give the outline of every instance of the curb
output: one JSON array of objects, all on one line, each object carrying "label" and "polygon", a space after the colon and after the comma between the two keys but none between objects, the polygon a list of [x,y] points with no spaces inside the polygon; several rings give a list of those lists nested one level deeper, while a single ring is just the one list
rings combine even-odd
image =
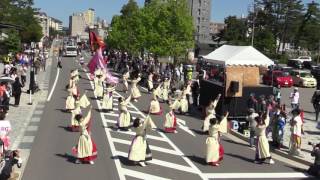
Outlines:
[{"label": "curb", "polygon": [[[311,162],[298,157],[289,155],[287,152],[281,150],[275,149],[270,149],[271,152],[286,158],[300,163],[308,166],[312,165],[313,163]],[[234,136],[244,141],[248,142],[249,138],[246,137],[240,133],[235,131],[231,129],[229,129],[229,133]],[[287,148],[289,147],[284,146]]]}]

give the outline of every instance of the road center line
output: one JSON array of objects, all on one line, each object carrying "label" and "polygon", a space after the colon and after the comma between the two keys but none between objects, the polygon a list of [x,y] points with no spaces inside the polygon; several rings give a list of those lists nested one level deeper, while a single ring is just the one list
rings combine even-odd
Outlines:
[{"label": "road center line", "polygon": [[56,77],[53,85],[51,90],[47,99],[47,101],[48,103],[51,99],[53,93],[55,89],[59,76],[60,72],[60,68],[58,68],[57,71]]}]

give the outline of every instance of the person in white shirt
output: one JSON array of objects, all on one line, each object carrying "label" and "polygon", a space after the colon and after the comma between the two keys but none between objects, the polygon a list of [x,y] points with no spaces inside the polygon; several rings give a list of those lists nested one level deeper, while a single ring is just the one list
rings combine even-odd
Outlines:
[{"label": "person in white shirt", "polygon": [[294,91],[290,94],[291,104],[292,109],[296,109],[299,108],[299,94],[297,86],[295,89],[294,87]]},{"label": "person in white shirt", "polygon": [[303,122],[300,115],[301,111],[299,109],[295,109],[291,111],[293,116],[290,122],[291,128],[290,127],[291,133],[291,135],[289,147],[289,154],[291,155],[295,155],[300,156],[301,154],[301,137],[303,133]]}]

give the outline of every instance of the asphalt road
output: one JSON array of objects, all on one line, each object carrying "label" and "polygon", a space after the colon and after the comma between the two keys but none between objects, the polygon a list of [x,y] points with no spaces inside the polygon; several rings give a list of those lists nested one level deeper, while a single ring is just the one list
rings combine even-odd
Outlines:
[{"label": "asphalt road", "polygon": [[[161,131],[164,115],[152,117],[158,129],[149,133],[148,139],[153,155],[153,159],[147,167],[133,166],[127,159],[127,155],[131,141],[134,136],[134,132],[120,132],[113,128],[118,117],[117,100],[118,96],[124,96],[123,92],[118,91],[114,96],[115,110],[113,114],[107,113],[101,113],[99,110],[100,103],[94,97],[92,89],[92,82],[89,81],[86,73],[81,73],[82,78],[79,85],[81,94],[86,90],[95,110],[93,113],[92,136],[97,145],[98,151],[98,157],[94,165],[82,164],[74,164],[75,159],[71,154],[71,149],[77,142],[80,133],[72,132],[68,132],[66,129],[70,122],[70,114],[62,112],[65,105],[65,99],[68,95],[64,88],[68,82],[70,70],[80,67],[74,58],[63,58],[63,68],[58,81],[56,89],[50,102],[47,102],[41,122],[39,130],[34,142],[29,160],[22,178],[24,180],[73,180],[106,179],[110,180],[125,179],[133,180],[136,179],[181,179],[187,180],[221,178],[263,179],[272,177],[280,179],[300,179],[305,176],[295,163],[285,160],[287,163],[282,162],[275,158],[276,164],[272,165],[265,164],[259,165],[253,163],[255,152],[244,143],[228,135],[224,136],[222,141],[225,151],[224,159],[219,168],[206,165],[205,160],[205,144],[206,136],[199,133],[202,122],[196,115],[184,116],[177,116],[182,120],[179,124],[177,134],[166,134]],[[144,111],[149,107],[151,96],[145,90],[141,89],[142,97],[138,102],[134,102],[130,104],[128,109],[134,117],[145,117]],[[50,84],[55,80],[56,68],[54,65]],[[162,104],[164,109],[168,110],[167,105]]]}]

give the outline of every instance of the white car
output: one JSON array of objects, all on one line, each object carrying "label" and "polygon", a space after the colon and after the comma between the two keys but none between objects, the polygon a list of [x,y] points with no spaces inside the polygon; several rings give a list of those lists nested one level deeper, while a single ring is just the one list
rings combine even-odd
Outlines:
[{"label": "white car", "polygon": [[305,71],[304,71],[295,70],[291,72],[291,75],[293,80],[293,84],[297,86],[304,87],[312,87],[312,88],[317,86],[317,81],[309,72]]}]

